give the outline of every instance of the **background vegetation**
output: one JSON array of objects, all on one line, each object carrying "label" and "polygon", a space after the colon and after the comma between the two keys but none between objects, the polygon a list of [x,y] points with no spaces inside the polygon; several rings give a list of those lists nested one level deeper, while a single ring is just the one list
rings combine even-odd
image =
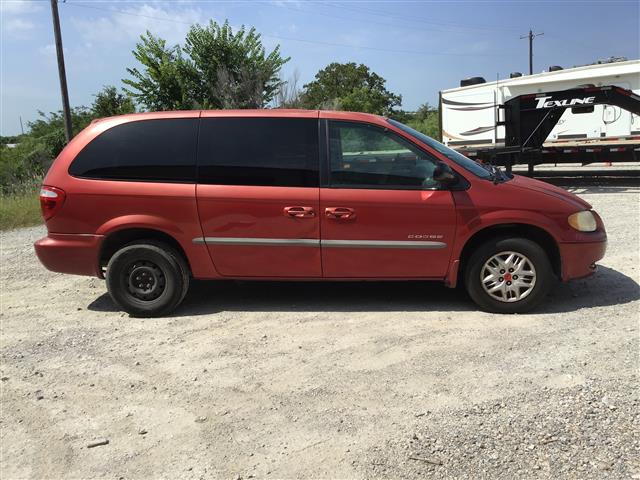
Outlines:
[{"label": "background vegetation", "polygon": [[[0,230],[37,224],[41,221],[38,191],[43,177],[53,160],[65,146],[64,126],[62,111],[47,114],[40,112],[40,118],[27,124],[28,132],[22,135],[10,137],[1,137],[0,154]],[[112,86],[106,86],[97,94],[91,107],[75,107],[71,112],[74,135],[84,129],[93,119],[134,112],[135,107],[130,97],[119,92]]]},{"label": "background vegetation", "polygon": [[[94,119],[140,111],[187,109],[272,108],[330,109],[367,112],[392,117],[435,138],[439,137],[438,111],[425,103],[415,113],[400,110],[402,96],[386,89],[386,80],[361,63],[331,63],[317,73],[313,80],[299,89],[297,72],[287,81],[282,78],[281,69],[290,59],[281,55],[279,45],[270,52],[266,51],[256,30],[242,27],[234,33],[228,22],[220,25],[212,21],[206,25],[192,25],[182,45],[169,46],[165,40],[147,32],[143,34],[132,53],[139,66],[125,69],[129,76],[123,79],[126,88],[122,91],[113,86],[105,86],[96,96],[90,107],[80,106],[72,109],[73,134],[77,134]],[[26,134],[0,138],[0,230],[39,223],[40,217],[37,190],[51,162],[65,146],[62,111],[47,113],[39,112],[40,118],[28,123]]]}]

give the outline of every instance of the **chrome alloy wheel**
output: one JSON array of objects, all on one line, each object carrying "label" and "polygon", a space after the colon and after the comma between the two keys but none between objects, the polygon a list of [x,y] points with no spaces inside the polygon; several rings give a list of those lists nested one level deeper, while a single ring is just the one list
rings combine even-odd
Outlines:
[{"label": "chrome alloy wheel", "polygon": [[490,295],[493,299],[503,302],[509,303],[519,301],[525,298],[532,292],[536,282],[536,271],[532,262],[523,254],[511,251],[504,251],[494,255],[485,262],[480,273],[480,279],[485,292]]}]

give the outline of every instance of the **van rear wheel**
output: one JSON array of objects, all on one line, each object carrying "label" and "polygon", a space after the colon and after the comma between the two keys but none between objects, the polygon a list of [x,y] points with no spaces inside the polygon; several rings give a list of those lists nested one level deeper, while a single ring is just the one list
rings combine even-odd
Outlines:
[{"label": "van rear wheel", "polygon": [[497,313],[524,313],[538,306],[549,291],[555,279],[548,256],[539,244],[524,238],[499,238],[490,240],[483,244],[471,255],[465,271],[465,286],[472,299],[485,311]]},{"label": "van rear wheel", "polygon": [[144,240],[129,244],[117,251],[108,262],[106,277],[107,289],[114,302],[125,311],[135,317],[153,317],[165,315],[177,307],[181,302],[188,291],[189,283],[189,270],[183,257],[167,244],[151,240]]}]

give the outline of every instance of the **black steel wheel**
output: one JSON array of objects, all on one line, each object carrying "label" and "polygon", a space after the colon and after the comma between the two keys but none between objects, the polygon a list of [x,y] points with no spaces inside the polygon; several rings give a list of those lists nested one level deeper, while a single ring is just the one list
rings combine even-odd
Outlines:
[{"label": "black steel wheel", "polygon": [[131,315],[138,317],[151,317],[165,315],[178,306],[186,294],[189,286],[189,271],[186,263],[182,256],[167,244],[151,240],[130,243],[116,252],[109,261],[106,274],[107,288],[114,302]]},{"label": "black steel wheel", "polygon": [[164,291],[166,285],[166,281],[164,273],[155,263],[148,261],[133,261],[128,267],[123,270],[128,291],[132,296],[140,300],[147,301],[154,300],[161,296]]}]

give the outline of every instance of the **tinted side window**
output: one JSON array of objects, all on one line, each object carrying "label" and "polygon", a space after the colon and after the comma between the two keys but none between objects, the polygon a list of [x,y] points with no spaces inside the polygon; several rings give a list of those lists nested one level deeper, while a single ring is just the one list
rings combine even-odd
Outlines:
[{"label": "tinted side window", "polygon": [[226,185],[282,186],[301,187],[318,187],[319,181],[318,122],[314,119],[286,118],[205,118],[201,120],[198,153],[198,183]]},{"label": "tinted side window", "polygon": [[427,154],[395,134],[376,126],[349,122],[329,122],[330,184],[335,187],[357,187],[410,189],[437,188],[438,184],[433,178],[436,162]]},{"label": "tinted side window", "polygon": [[102,133],[87,145],[76,157],[68,170],[71,175],[88,178],[178,182],[195,182],[195,154],[197,137],[198,119],[156,119],[135,121],[118,125]]}]

